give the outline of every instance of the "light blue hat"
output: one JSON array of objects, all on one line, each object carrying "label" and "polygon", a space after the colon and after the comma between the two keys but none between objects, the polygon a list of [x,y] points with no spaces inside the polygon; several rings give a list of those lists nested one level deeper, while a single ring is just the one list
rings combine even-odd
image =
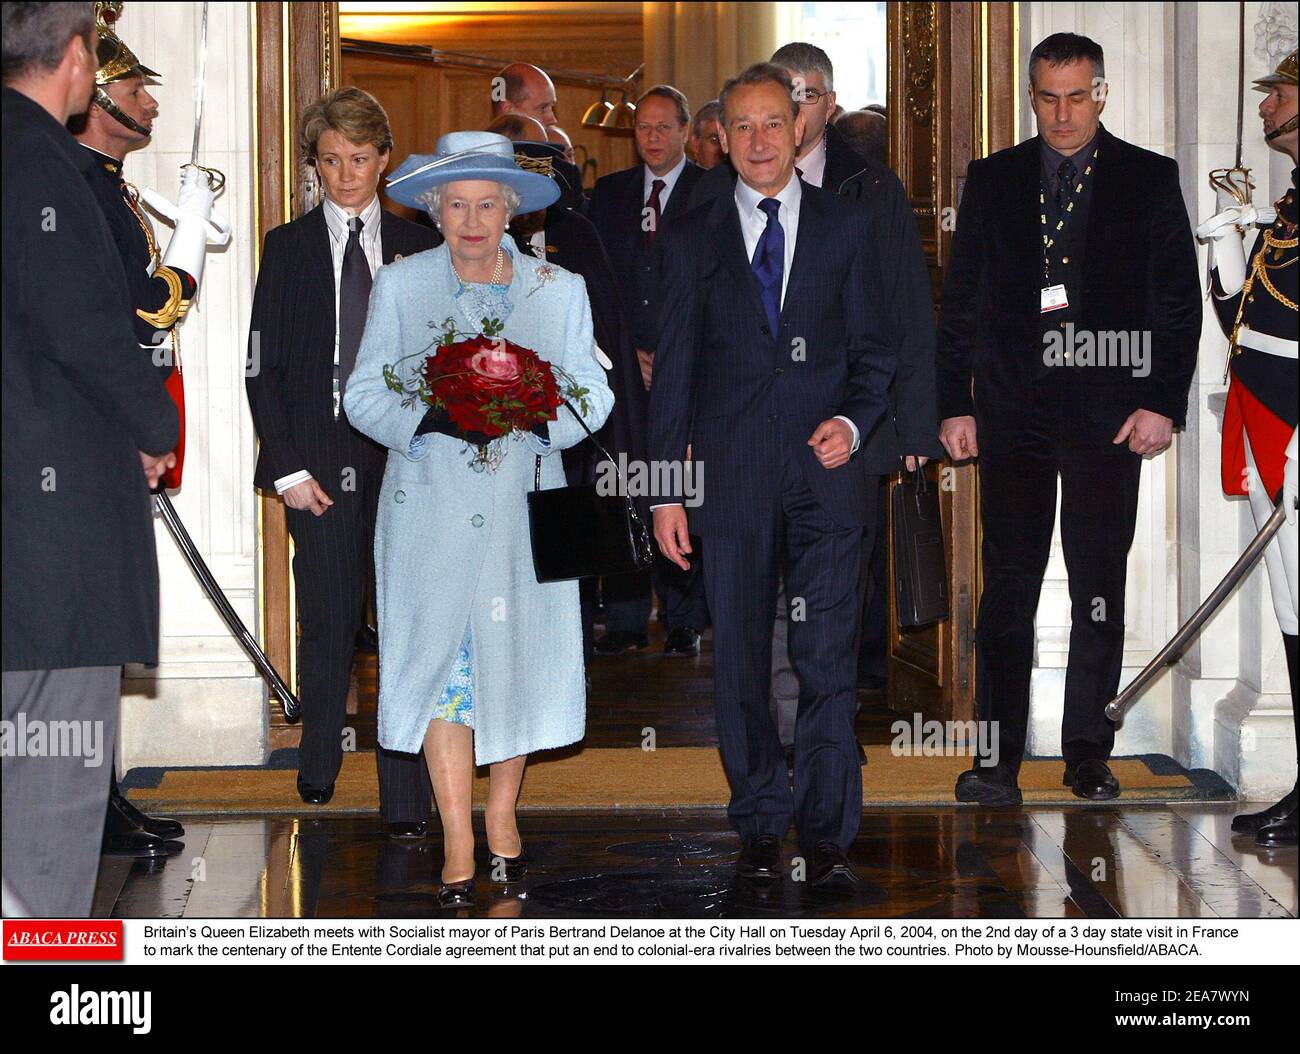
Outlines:
[{"label": "light blue hat", "polygon": [[445,134],[439,138],[433,154],[414,154],[407,157],[387,180],[386,193],[395,202],[419,209],[425,206],[418,198],[433,187],[460,180],[490,180],[510,186],[521,196],[519,211],[525,213],[544,209],[560,197],[560,189],[553,180],[542,174],[524,171],[515,161],[515,144],[503,135],[479,131],[458,131]]}]

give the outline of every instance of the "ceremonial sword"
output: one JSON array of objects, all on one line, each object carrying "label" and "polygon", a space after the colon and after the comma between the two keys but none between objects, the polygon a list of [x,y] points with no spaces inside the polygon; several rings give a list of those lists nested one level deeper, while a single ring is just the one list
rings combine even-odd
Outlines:
[{"label": "ceremonial sword", "polygon": [[[164,523],[199,583],[231,632],[242,646],[274,694],[280,699],[286,721],[295,721],[300,713],[300,702],[266,656],[233,607],[213,575],[183,524],[166,490],[160,488],[155,494],[157,508]],[[202,116],[207,47],[208,3],[203,3],[199,63],[196,85],[196,108],[192,151],[190,164],[206,171],[215,192],[220,190],[226,180],[220,172],[197,165],[199,139]]]},{"label": "ceremonial sword", "polygon": [[1144,689],[1166,668],[1178,662],[1187,646],[1242,578],[1248,573],[1285,522],[1288,512],[1280,501],[1259,532],[1231,567],[1223,579],[1187,621],[1126,688],[1105,706],[1105,715],[1113,721],[1121,719]]}]

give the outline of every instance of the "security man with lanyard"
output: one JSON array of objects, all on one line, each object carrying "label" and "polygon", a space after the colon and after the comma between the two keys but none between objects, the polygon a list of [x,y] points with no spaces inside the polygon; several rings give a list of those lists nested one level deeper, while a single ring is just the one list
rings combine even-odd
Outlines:
[{"label": "security man with lanyard", "polygon": [[[113,26],[120,14],[121,3],[96,3],[98,69],[89,112],[69,122],[69,129],[95,161],[87,170],[88,183],[104,213],[125,272],[133,324],[144,355],[149,355],[163,374],[167,390],[180,411],[181,433],[176,451],[177,465],[162,477],[167,489],[180,486],[184,452],[184,401],[176,326],[184,317],[201,279],[214,193],[206,171],[193,165],[183,169],[175,229],[165,251],[161,252],[135,186],[123,177],[124,155],[149,143],[158,105],[145,86],[159,75],[144,65],[116,35]],[[119,792],[115,774],[110,767],[111,790],[104,831],[104,853],[145,857],[168,856],[180,851],[183,826],[173,819],[145,816]]]},{"label": "security man with lanyard", "polygon": [[[1247,495],[1256,528],[1261,528],[1280,500],[1288,511],[1287,519],[1264,553],[1272,597],[1283,639],[1294,713],[1297,685],[1297,391],[1297,172],[1292,168],[1290,189],[1275,203],[1276,217],[1270,226],[1264,221],[1247,260],[1242,231],[1261,220],[1246,194],[1219,180],[1220,212],[1200,227],[1197,234],[1211,243],[1211,300],[1230,343],[1228,372],[1230,379],[1223,425],[1222,484],[1226,495]],[[1256,89],[1268,93],[1259,109],[1268,146],[1297,160],[1297,53],[1293,49],[1274,72],[1254,82]],[[1260,812],[1238,815],[1231,825],[1235,832],[1254,835],[1257,844],[1271,848],[1297,845],[1297,791],[1295,787],[1278,802]]]}]

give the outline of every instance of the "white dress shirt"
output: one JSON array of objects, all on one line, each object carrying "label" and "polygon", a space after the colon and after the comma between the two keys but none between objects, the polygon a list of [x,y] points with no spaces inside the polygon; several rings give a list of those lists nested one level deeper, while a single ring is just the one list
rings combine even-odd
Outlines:
[{"label": "white dress shirt", "polygon": [[825,132],[824,131],[816,146],[804,157],[796,161],[796,167],[800,170],[802,179],[812,185],[821,188],[823,184],[827,157]]},{"label": "white dress shirt", "polygon": [[[323,212],[330,239],[334,281],[335,303],[335,321],[333,363],[337,369],[339,363],[339,290],[344,255],[349,235],[348,221],[352,215],[359,215],[363,223],[360,241],[373,277],[383,262],[381,235],[381,208],[377,193],[369,204],[358,214],[343,208],[326,196],[323,201]],[[306,468],[275,480],[276,494],[283,494],[287,489],[313,478]]]},{"label": "white dress shirt", "polygon": [[660,215],[666,212],[669,199],[678,180],[685,167],[687,159],[684,153],[678,163],[668,172],[661,176],[656,176],[648,166],[643,165],[644,178],[643,185],[643,205],[648,203],[652,190],[653,182],[657,179],[663,179],[665,186],[660,195]]}]

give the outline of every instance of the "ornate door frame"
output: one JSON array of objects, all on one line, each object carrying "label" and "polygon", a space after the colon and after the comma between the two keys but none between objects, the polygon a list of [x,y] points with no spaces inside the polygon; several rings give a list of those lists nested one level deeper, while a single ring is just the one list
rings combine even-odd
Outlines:
[{"label": "ornate door frame", "polygon": [[[338,3],[255,3],[254,42],[255,80],[254,201],[259,267],[261,245],[268,230],[300,215],[314,204],[295,133],[300,110],[336,85],[339,70]],[[291,579],[291,544],[280,499],[262,496],[259,500],[259,567],[261,638],[266,654],[280,671],[289,671],[289,681],[296,691],[296,614]],[[297,745],[301,727],[286,724],[280,702],[272,696],[269,702],[269,749]]]},{"label": "ornate door frame", "polygon": [[[935,3],[897,2],[888,7],[890,162],[907,188],[921,233],[936,305],[941,291],[956,214],[968,162],[1014,144],[1017,124],[1018,15],[1016,3]],[[934,472],[940,488],[949,575],[950,619],[920,631],[900,632],[890,603],[890,706],[904,713],[918,712],[942,720],[969,720],[975,716],[974,622],[980,587],[979,475],[974,464],[954,466],[946,462]]]}]

